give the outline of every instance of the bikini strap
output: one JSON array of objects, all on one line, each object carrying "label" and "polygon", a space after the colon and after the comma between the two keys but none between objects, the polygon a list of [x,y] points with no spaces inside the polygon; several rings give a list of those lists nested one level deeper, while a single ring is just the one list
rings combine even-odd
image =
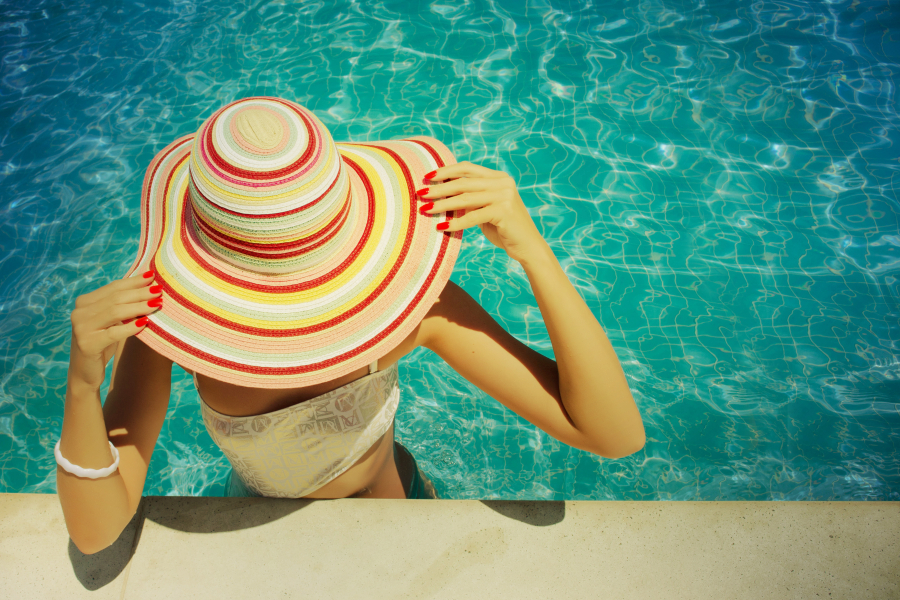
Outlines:
[{"label": "bikini strap", "polygon": [[378,371],[378,361],[376,358],[376,360],[372,362],[369,366],[369,374],[372,374]]}]

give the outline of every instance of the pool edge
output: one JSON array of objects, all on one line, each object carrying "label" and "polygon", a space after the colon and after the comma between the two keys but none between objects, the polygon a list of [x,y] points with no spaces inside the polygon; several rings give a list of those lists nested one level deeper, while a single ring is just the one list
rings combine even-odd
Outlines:
[{"label": "pool edge", "polygon": [[880,598],[900,596],[900,502],[673,502],[405,500],[280,500],[256,498],[145,497],[142,517],[136,517],[114,545],[98,555],[82,556],[68,539],[57,496],[42,494],[1,494],[0,499],[0,572],[6,573],[6,589],[22,597],[101,597],[131,598],[185,596],[229,598],[284,596],[348,598],[414,597],[569,598],[810,598]]}]

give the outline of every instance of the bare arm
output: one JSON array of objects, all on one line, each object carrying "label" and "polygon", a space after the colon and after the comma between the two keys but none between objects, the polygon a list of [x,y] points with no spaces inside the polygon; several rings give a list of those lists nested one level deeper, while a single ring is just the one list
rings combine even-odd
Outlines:
[{"label": "bare arm", "polygon": [[[113,460],[107,440],[111,441],[120,453],[119,470],[106,477],[98,479],[80,478],[57,466],[57,488],[70,538],[83,553],[94,553],[114,542],[133,515],[139,503],[150,458],[166,412],[170,388],[171,363],[132,337],[140,328],[135,322],[120,324],[125,320],[153,310],[146,301],[159,295],[150,293],[145,282],[133,279],[111,284],[81,298],[73,314],[73,336],[60,451],[72,463],[87,468],[99,469],[110,465]],[[112,386],[102,409],[99,392],[107,362],[118,347],[120,354],[116,356]]]},{"label": "bare arm", "polygon": [[521,263],[528,276],[551,339],[557,362],[545,357],[513,338],[471,296],[450,283],[420,329],[421,343],[439,354],[458,372],[513,411],[561,441],[608,458],[620,458],[636,452],[644,445],[645,435],[641,416],[633,399],[618,358],[602,328],[559,265],[549,247],[537,231],[508,175],[466,163],[439,169],[437,179],[457,178],[451,182],[432,187],[424,200],[435,200],[432,212],[465,208],[470,212],[450,222],[449,232],[479,224],[487,237]]}]

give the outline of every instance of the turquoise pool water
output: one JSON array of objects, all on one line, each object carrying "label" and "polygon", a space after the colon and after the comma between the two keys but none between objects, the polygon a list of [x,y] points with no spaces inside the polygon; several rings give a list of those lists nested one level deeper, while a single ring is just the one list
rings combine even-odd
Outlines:
[{"label": "turquoise pool water", "polygon": [[[372,2],[32,0],[0,4],[0,492],[54,492],[53,447],[61,428],[69,340],[68,313],[75,297],[122,274],[137,250],[139,192],[144,170],[155,153],[176,137],[193,132],[214,109],[241,96],[277,94],[313,108],[339,140],[376,140],[427,133],[443,140],[459,157],[512,173],[536,221],[616,347],[645,422],[648,439],[643,451],[621,460],[606,460],[563,446],[486,397],[426,350],[415,351],[400,367],[405,382],[396,431],[446,498],[685,500],[900,500],[900,347],[898,184],[900,177],[898,94],[900,11],[884,2],[638,1],[593,4],[557,1]],[[169,414],[153,459],[144,493],[158,495],[220,495],[229,465],[204,431],[191,379],[177,368]],[[514,334],[551,356],[551,345],[522,269],[475,232],[468,232],[454,278]]]}]

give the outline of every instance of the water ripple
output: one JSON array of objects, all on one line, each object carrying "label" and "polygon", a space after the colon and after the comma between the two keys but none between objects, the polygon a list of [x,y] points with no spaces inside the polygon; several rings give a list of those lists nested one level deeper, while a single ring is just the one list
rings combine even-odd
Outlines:
[{"label": "water ripple", "polygon": [[[512,173],[536,222],[616,347],[647,425],[646,449],[624,460],[604,460],[558,443],[488,398],[423,348],[402,365],[405,387],[396,430],[446,498],[900,500],[898,453],[900,208],[897,197],[900,140],[897,90],[900,20],[889,2],[717,1],[628,0],[614,4],[555,0],[445,2],[313,2],[186,0],[110,3],[91,0],[0,3],[0,421],[0,491],[51,492],[55,487],[52,447],[60,431],[69,339],[68,314],[75,297],[123,273],[136,251],[143,170],[157,151],[177,136],[193,132],[212,110],[236,98],[258,94],[290,97],[314,110],[339,140],[376,140],[425,134],[443,139],[459,157]],[[153,494],[221,494],[228,466],[203,429],[191,379],[176,369],[173,397],[144,491]],[[454,278],[514,334],[549,356],[553,351],[523,270],[474,232],[468,233]]]}]

